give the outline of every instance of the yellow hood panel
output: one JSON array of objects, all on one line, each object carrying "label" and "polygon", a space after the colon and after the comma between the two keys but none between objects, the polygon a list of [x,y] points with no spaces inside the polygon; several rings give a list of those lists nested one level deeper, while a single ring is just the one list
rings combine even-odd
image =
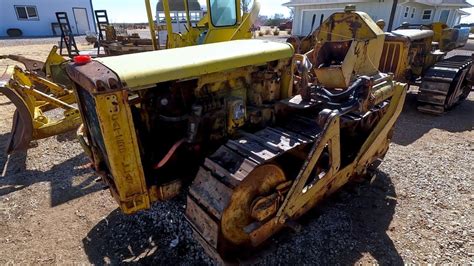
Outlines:
[{"label": "yellow hood panel", "polygon": [[294,53],[294,49],[290,44],[273,42],[264,40],[238,40],[232,41],[179,48],[147,52],[94,59],[107,67],[118,75],[124,87],[131,89],[147,86],[158,83],[173,80],[192,78],[205,74],[218,72],[241,67],[255,65],[260,65],[270,61],[283,59],[292,57]]}]

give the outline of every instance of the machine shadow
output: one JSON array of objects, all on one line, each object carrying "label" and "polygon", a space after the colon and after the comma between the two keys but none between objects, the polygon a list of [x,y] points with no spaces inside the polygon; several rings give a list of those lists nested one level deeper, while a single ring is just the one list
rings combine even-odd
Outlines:
[{"label": "machine shadow", "polygon": [[[27,152],[19,152],[11,155],[5,172],[5,176],[0,177],[0,197],[26,188],[34,184],[41,182],[50,182],[51,186],[51,207],[60,205],[69,201],[103,189],[103,185],[95,181],[97,177],[87,165],[88,161],[84,154],[80,154],[61,163],[54,166],[48,171],[30,170],[26,169]],[[3,170],[8,159],[3,149],[0,153],[0,165]],[[0,135],[0,143],[6,143],[6,135]],[[5,148],[1,144],[0,149]]]},{"label": "machine shadow", "polygon": [[[240,263],[252,265],[256,264],[271,265],[296,263],[309,264],[354,264],[367,252],[380,264],[402,265],[403,261],[387,233],[395,211],[396,196],[393,184],[389,176],[379,170],[375,180],[371,185],[368,180],[354,186],[347,186],[324,202],[321,206],[310,212],[297,222],[303,224],[301,232],[285,229],[267,242],[261,249],[251,253],[251,258],[244,259]],[[181,265],[213,263],[203,253],[202,249],[193,238],[190,227],[184,220],[185,193],[168,202],[155,204],[151,210],[127,217],[117,209],[111,213],[94,227],[82,241],[90,263],[97,264],[119,264],[124,262],[168,264],[172,263]],[[286,254],[283,259],[275,254]],[[179,219],[179,223],[173,222]]]},{"label": "machine shadow", "polygon": [[432,129],[438,129],[445,130],[449,132],[460,132],[473,130],[474,126],[474,102],[472,98],[466,100],[448,112],[440,116],[436,116],[422,113],[417,110],[417,105],[416,94],[410,92],[407,95],[403,111],[398,120],[395,126],[395,133],[392,142],[404,146],[409,145],[417,140],[427,133]]},{"label": "machine shadow", "polygon": [[57,141],[60,142],[66,142],[71,141],[77,139],[77,137],[76,130],[74,130],[55,136]]},{"label": "machine shadow", "polygon": [[132,215],[125,215],[118,208],[112,212],[89,231],[88,235],[83,240],[83,246],[90,263],[97,265],[131,263],[164,265],[208,265],[212,262],[203,254],[203,250],[193,238],[191,227],[185,220],[184,214],[186,201],[185,192],[177,197],[166,202],[154,204],[151,209]]}]

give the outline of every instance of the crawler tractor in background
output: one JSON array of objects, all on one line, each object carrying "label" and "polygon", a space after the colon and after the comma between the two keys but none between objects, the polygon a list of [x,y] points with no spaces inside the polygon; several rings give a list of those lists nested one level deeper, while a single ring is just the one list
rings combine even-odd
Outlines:
[{"label": "crawler tractor in background", "polygon": [[[394,73],[395,80],[419,87],[418,100],[418,111],[438,115],[449,110],[466,99],[471,90],[474,80],[474,72],[472,56],[458,55],[446,58],[447,53],[466,44],[469,34],[469,28],[450,28],[445,24],[437,22],[429,25],[415,25],[405,24],[391,32],[386,32],[382,55],[379,64],[380,71],[387,73]],[[320,27],[306,37],[291,36],[288,40],[299,53],[307,53],[318,41],[317,37],[323,29]],[[382,20],[379,25],[383,30],[385,24]],[[355,9],[354,5],[348,8]]]},{"label": "crawler tractor in background", "polygon": [[242,40],[95,59],[85,64],[69,63],[67,73],[74,83],[84,128],[81,140],[95,170],[105,182],[124,213],[129,214],[148,209],[155,202],[169,200],[182,191],[184,186],[190,185],[185,216],[192,226],[196,238],[212,258],[232,261],[246,250],[256,247],[350,181],[376,168],[387,152],[394,124],[401,112],[406,94],[406,84],[395,81],[393,76],[379,72],[378,68],[384,44],[384,34],[366,13],[349,11],[334,14],[324,22],[317,37],[318,42],[307,55],[296,54],[290,44],[256,40]]},{"label": "crawler tractor in background", "polygon": [[420,87],[417,97],[419,103],[418,110],[422,112],[438,115],[446,112],[467,98],[474,83],[474,72],[472,55],[457,55],[446,58],[447,53],[466,44],[469,33],[469,28],[449,28],[443,23],[434,23],[430,25],[405,25],[391,32],[386,34],[385,42],[382,57],[380,63],[380,70],[384,72],[391,72],[395,74],[395,79]]}]

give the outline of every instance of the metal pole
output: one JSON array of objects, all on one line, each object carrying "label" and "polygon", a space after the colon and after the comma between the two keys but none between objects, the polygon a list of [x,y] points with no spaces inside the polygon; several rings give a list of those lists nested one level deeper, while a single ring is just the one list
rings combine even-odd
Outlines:
[{"label": "metal pole", "polygon": [[188,4],[188,0],[183,0],[184,2],[184,4],[186,15],[187,22],[188,32],[191,27],[191,23],[190,12]]},{"label": "metal pole", "polygon": [[150,4],[150,0],[145,0],[145,2],[147,13],[148,20],[151,36],[152,43],[154,51],[159,49],[158,46],[157,42],[156,37],[155,25],[152,13],[151,5]]},{"label": "metal pole", "polygon": [[237,20],[239,23],[242,22],[242,15],[240,11],[241,9],[241,0],[235,0],[235,4],[237,12]]},{"label": "metal pole", "polygon": [[389,32],[392,31],[393,25],[394,20],[397,8],[398,2],[398,0],[393,0],[392,7],[389,20],[387,31]]},{"label": "metal pole", "polygon": [[163,0],[163,9],[165,14],[168,38],[167,36],[167,48],[174,47],[174,41],[172,36],[173,34],[172,22],[170,14],[169,3],[169,1],[167,0]]}]

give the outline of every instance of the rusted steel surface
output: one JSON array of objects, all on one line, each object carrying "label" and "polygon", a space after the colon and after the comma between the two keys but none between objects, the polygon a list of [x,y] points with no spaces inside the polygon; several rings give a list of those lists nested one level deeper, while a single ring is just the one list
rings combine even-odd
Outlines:
[{"label": "rusted steel surface", "polygon": [[177,196],[181,192],[183,185],[183,184],[182,180],[177,179],[163,184],[159,186],[153,186],[149,189],[148,193],[149,193],[150,200],[154,202],[157,201],[166,201],[171,199]]},{"label": "rusted steel surface", "polygon": [[188,196],[186,211],[186,217],[191,223],[194,229],[198,232],[201,237],[205,239],[206,243],[212,247],[212,248],[216,249],[218,248],[219,224],[213,220],[211,216],[206,213],[204,209],[200,207]]},{"label": "rusted steel surface", "polygon": [[[333,17],[318,31],[322,41],[309,56],[311,71],[298,71],[298,75],[308,75],[312,72],[316,74],[317,82],[312,81],[320,86],[295,88],[299,93],[304,90],[309,94],[304,97],[283,101],[288,117],[271,126],[252,132],[240,130],[237,138],[229,140],[212,155],[207,157],[190,189],[188,198],[189,210],[186,215],[210,254],[215,254],[228,258],[245,248],[258,246],[289,223],[300,216],[354,177],[365,173],[367,165],[383,157],[388,148],[390,129],[400,112],[403,104],[405,89],[404,85],[393,83],[393,75],[374,73],[370,75],[358,77],[354,83],[346,84],[345,80],[334,86],[334,82],[327,81],[329,68],[340,69],[345,60],[360,63],[369,56],[369,50],[380,45],[380,30],[362,23],[367,19],[363,15],[359,17],[347,12]],[[371,73],[373,69],[353,67],[354,73],[361,74]],[[366,40],[356,43],[363,36],[376,41],[370,46]],[[208,221],[216,221],[218,226],[204,226]],[[300,39],[292,39],[295,45],[301,46]],[[395,96],[397,100],[391,105],[389,100]],[[301,114],[295,115],[295,110],[301,110]],[[371,58],[378,58],[376,54],[371,54]],[[303,62],[306,57],[302,56],[299,61]],[[346,79],[343,72],[341,80]],[[360,57],[354,57],[356,51]],[[350,38],[341,40],[342,36]]]},{"label": "rusted steel surface", "polygon": [[[230,141],[215,153],[206,159],[206,166],[211,166],[213,170],[201,167],[190,189],[190,196],[188,196],[188,205],[190,210],[186,212],[187,219],[197,224],[193,226],[204,239],[211,239],[210,245],[217,251],[225,247],[213,244],[216,234],[222,237],[222,226],[233,227],[226,229],[230,235],[238,234],[242,236],[227,241],[247,242],[251,244],[250,235],[244,236],[242,232],[247,225],[243,226],[252,216],[251,206],[253,206],[254,214],[260,217],[263,223],[275,213],[281,202],[281,196],[276,189],[278,185],[284,183],[285,179],[282,175],[276,179],[267,179],[268,187],[263,186],[261,181],[262,175],[254,171],[261,166],[265,166],[259,170],[268,173],[269,169],[274,169],[274,167],[266,169],[267,165],[275,160],[281,155],[302,145],[308,145],[310,141],[305,142],[299,141],[300,135],[291,130],[289,125],[296,126],[300,129],[306,128],[305,132],[316,132],[318,127],[315,123],[311,124],[307,123],[302,119],[297,119],[283,129],[267,128],[254,134],[246,133],[245,136],[234,141]],[[257,201],[253,202],[253,196],[257,191],[269,193],[278,193],[269,197],[274,199],[270,208],[265,207]],[[208,232],[209,228],[203,225],[210,220],[218,220],[218,227],[214,227],[215,233]],[[220,155],[224,150],[228,153],[233,153],[233,156],[224,158]],[[244,178],[240,178],[240,181],[234,178],[236,173],[245,174]],[[232,184],[225,184],[224,179],[233,179]],[[243,209],[241,204],[248,204],[248,208]],[[203,213],[212,218],[202,218]],[[248,157],[253,163],[251,164],[246,163]],[[239,224],[244,227],[233,228]],[[283,186],[280,191],[286,191]],[[253,174],[256,178],[248,177]],[[268,134],[271,138],[265,138]],[[197,212],[196,208],[202,210]],[[240,192],[236,192],[237,187]]]},{"label": "rusted steel surface", "polygon": [[194,199],[217,219],[221,219],[222,214],[229,201],[232,194],[232,189],[228,187],[216,178],[212,177],[212,173],[208,170],[201,167],[198,172],[194,181],[194,185],[190,189],[189,193]]},{"label": "rusted steel surface", "polygon": [[398,40],[394,39],[389,39],[387,35],[379,65],[380,71],[384,73],[393,73],[397,81],[406,81],[410,79],[408,74],[409,60],[409,50],[410,44],[408,40],[402,38]]},{"label": "rusted steel surface", "polygon": [[[376,93],[380,93],[375,104],[368,107],[369,111],[363,116],[351,115],[343,116],[341,125],[332,123],[333,119],[325,120],[331,127],[322,128],[312,116],[296,116],[277,127],[268,127],[254,133],[246,133],[236,140],[229,141],[214,154],[207,158],[205,165],[199,171],[190,189],[186,217],[192,223],[196,233],[200,235],[210,252],[224,257],[237,254],[240,248],[259,245],[284,227],[286,222],[299,217],[327,195],[335,191],[359,171],[349,166],[339,174],[336,159],[339,155],[339,130],[347,139],[354,132],[370,133],[383,120],[389,109],[388,99],[393,96],[393,91],[385,92],[386,89],[393,90],[393,86],[386,84],[391,79],[387,77],[378,80],[379,84],[384,84],[383,88],[377,89],[377,84],[361,83],[365,86],[371,85],[372,91],[364,97],[371,98]],[[300,151],[305,151],[313,145],[320,147],[319,159],[315,159],[315,174],[307,175],[300,192],[292,194],[290,189],[294,184],[296,175],[302,161],[291,163],[295,168],[293,174],[287,158]],[[235,173],[247,158],[254,162],[251,168],[246,170],[244,178],[234,179]],[[389,147],[386,139],[371,156],[370,161],[382,157]],[[285,207],[284,202],[289,198],[293,197],[288,206],[293,206],[287,216],[280,216],[278,211]],[[281,161],[286,163],[283,167],[291,179],[287,179],[276,164]],[[350,148],[346,138],[344,148],[346,152],[351,149],[357,150],[357,144]],[[234,155],[224,158],[223,153],[231,153]],[[397,92],[404,91],[404,87],[399,87]],[[222,181],[232,179],[232,184]],[[313,198],[310,193],[320,193]],[[332,166],[325,166],[328,159]],[[396,107],[400,110],[400,101]],[[313,191],[307,194],[303,191]],[[331,136],[329,139],[323,136]],[[300,194],[305,196],[294,196]]]},{"label": "rusted steel surface", "polygon": [[252,204],[251,209],[251,217],[256,220],[262,222],[275,215],[278,209],[279,205],[279,200],[278,195],[279,194],[275,193],[269,196],[257,198]]},{"label": "rusted steel surface", "polygon": [[92,61],[83,65],[78,65],[74,63],[69,63],[66,70],[69,76],[73,82],[81,85],[81,87],[87,90],[91,93],[105,93],[119,90],[123,88],[120,80],[116,74],[111,70],[106,67],[100,63],[96,61]]},{"label": "rusted steel surface", "polygon": [[[0,55],[0,59],[9,59],[22,63],[28,71],[33,71],[37,72],[38,71],[42,71],[45,63],[41,61],[32,59],[17,55]],[[43,75],[45,74],[41,72]]]},{"label": "rusted steel surface", "polygon": [[20,96],[14,91],[9,88],[4,87],[0,85],[0,93],[4,94],[15,106],[17,108],[14,114],[11,135],[8,141],[6,152],[9,154],[14,152],[28,150],[29,144],[33,137],[33,121],[28,108],[26,104]]}]

